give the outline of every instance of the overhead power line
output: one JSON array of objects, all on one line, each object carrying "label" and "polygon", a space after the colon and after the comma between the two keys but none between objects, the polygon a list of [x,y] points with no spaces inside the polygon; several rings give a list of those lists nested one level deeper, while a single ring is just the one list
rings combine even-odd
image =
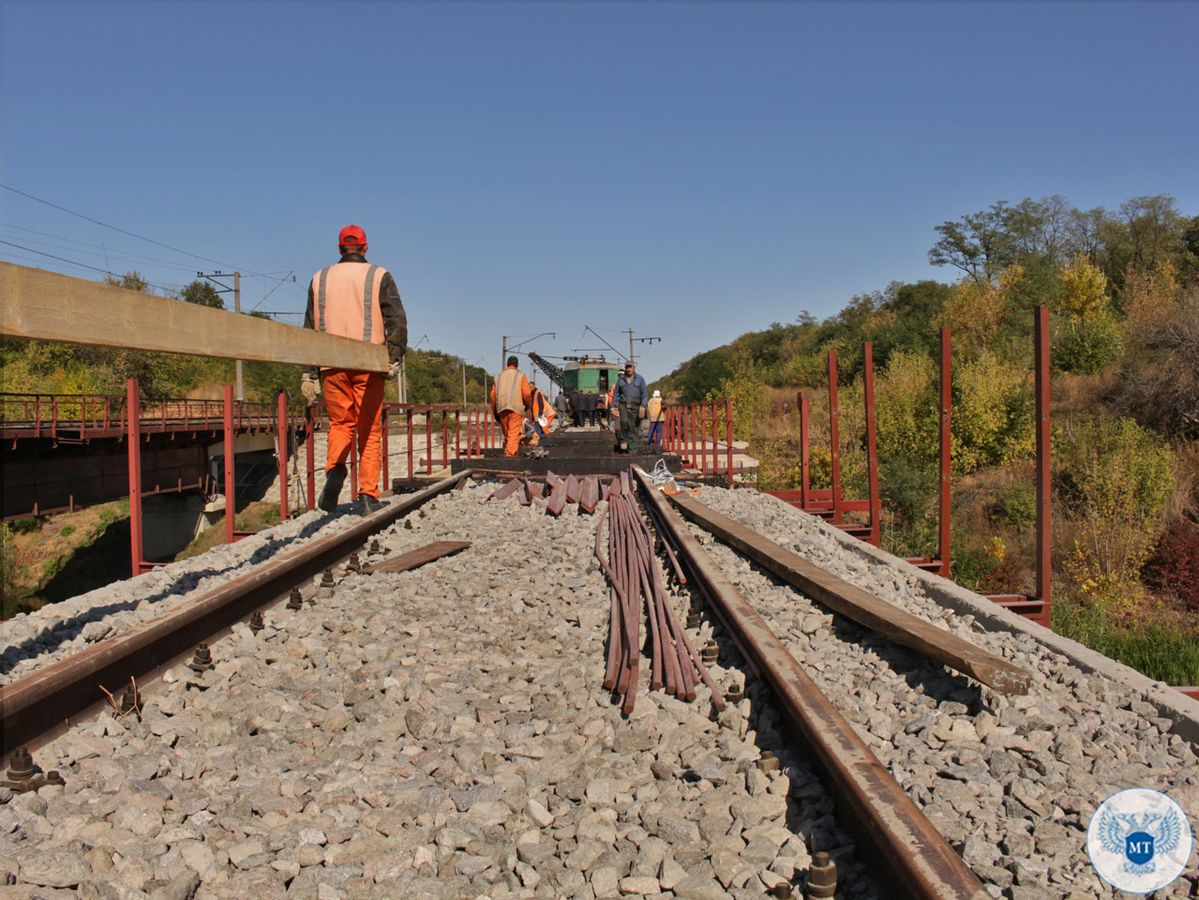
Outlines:
[{"label": "overhead power line", "polygon": [[192,258],[237,269],[246,273],[266,277],[263,273],[251,272],[231,263],[224,262],[194,253],[104,222],[4,184],[0,184],[0,187],[13,193],[95,224]]},{"label": "overhead power line", "polygon": [[[47,232],[8,222],[4,222],[0,224],[0,229],[20,231],[25,234],[49,238],[79,247],[88,248],[98,252],[92,255],[110,255],[136,261],[159,263],[170,268],[191,272],[195,270],[194,263],[185,263],[139,253],[119,247],[111,247],[106,244],[80,240],[63,235]],[[69,250],[74,248],[58,246],[51,242],[37,241],[27,238],[23,238],[50,248]],[[261,277],[274,279],[285,275],[283,271],[266,273]],[[255,273],[244,273],[248,275]]]},{"label": "overhead power line", "polygon": [[[21,250],[33,253],[74,266],[102,273],[114,278],[119,277],[109,270],[59,256],[1,239],[0,243]],[[178,290],[146,281],[147,285],[172,294],[176,294]]]}]

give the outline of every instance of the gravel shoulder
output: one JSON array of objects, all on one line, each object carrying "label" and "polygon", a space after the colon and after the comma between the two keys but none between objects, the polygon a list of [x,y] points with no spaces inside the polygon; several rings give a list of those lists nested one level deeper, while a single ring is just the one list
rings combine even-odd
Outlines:
[{"label": "gravel shoulder", "polygon": [[[540,505],[485,501],[495,486],[484,484],[440,496],[381,535],[388,556],[440,539],[470,540],[471,549],[403,574],[346,575],[332,592],[296,613],[275,607],[258,636],[242,625],[213,648],[218,667],[201,678],[177,669],[146,700],[142,721],[108,715],[45,746],[37,761],[65,773],[67,785],[0,799],[0,868],[18,875],[13,896],[51,896],[56,889],[94,897],[618,896],[756,897],[803,874],[815,849],[832,852],[846,897],[874,897],[819,781],[785,747],[762,688],[733,666],[715,666],[717,683],[743,682],[748,696],[713,721],[705,691],[690,705],[642,687],[635,713],[626,721],[601,686],[608,611],[608,588],[592,556],[597,516],[547,517]],[[778,754],[780,766],[760,763],[764,749]]]}]

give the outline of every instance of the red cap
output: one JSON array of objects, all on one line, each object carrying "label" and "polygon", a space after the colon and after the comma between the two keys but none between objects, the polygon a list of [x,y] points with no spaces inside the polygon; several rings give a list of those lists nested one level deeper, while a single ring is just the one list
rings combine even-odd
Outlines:
[{"label": "red cap", "polygon": [[356,225],[348,225],[340,231],[338,241],[339,245],[356,245],[354,244],[366,245],[367,241],[365,233],[363,229]]}]

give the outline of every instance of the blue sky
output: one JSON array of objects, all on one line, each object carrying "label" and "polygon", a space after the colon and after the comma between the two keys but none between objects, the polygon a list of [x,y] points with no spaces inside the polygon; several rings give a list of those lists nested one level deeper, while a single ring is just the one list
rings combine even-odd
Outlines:
[{"label": "blue sky", "polygon": [[[4,0],[1,174],[2,183],[171,246],[258,273],[297,272],[262,307],[302,312],[307,279],[335,257],[336,231],[350,221],[368,230],[372,260],[393,269],[409,314],[411,339],[495,368],[502,335],[558,334],[529,345],[551,355],[598,346],[582,329],[589,323],[620,348],[625,327],[664,339],[643,349],[641,370],[651,380],[694,354],[807,309],[821,317],[836,313],[853,294],[923,277],[953,278],[926,263],[935,224],[994,202],[1060,193],[1079,207],[1108,206],[1139,194],[1172,193],[1185,213],[1199,214],[1198,7],[1194,4],[627,4],[27,3]],[[118,272],[136,267],[155,284],[178,286],[215,265],[105,229],[3,190],[0,239]],[[0,243],[0,258],[91,277],[100,276]],[[258,303],[274,279],[249,277],[243,305]]]}]

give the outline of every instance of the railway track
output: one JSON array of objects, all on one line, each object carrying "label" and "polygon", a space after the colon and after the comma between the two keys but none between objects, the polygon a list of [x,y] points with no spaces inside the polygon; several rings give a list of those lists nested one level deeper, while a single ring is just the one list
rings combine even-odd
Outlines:
[{"label": "railway track", "polygon": [[[495,490],[460,473],[355,526],[246,575],[183,610],[4,686],[5,748],[33,739],[39,764],[60,770],[67,783],[8,797],[0,807],[0,869],[41,888],[124,883],[142,892],[188,890],[199,896],[292,895],[603,895],[673,892],[689,896],[788,894],[809,880],[817,892],[834,875],[819,852],[832,854],[842,896],[1025,897],[1099,892],[1068,838],[1086,825],[1090,799],[1130,771],[1125,743],[1111,744],[1112,763],[1079,750],[1091,770],[1053,783],[1075,744],[1042,744],[1068,706],[1092,694],[1129,705],[1118,689],[1043,660],[1021,641],[983,640],[968,622],[951,626],[1012,666],[1032,672],[1027,694],[1008,696],[824,610],[679,519],[669,502],[640,491],[687,574],[669,593],[681,619],[689,596],[708,618],[688,628],[697,647],[714,638],[723,652],[708,668],[728,707],[716,713],[709,689],[696,682],[693,703],[649,689],[649,669],[627,718],[599,686],[608,626],[608,585],[595,557],[597,516],[545,515],[545,503],[485,502]],[[1137,774],[1199,790],[1194,747],[1133,706],[1132,744],[1157,736]],[[380,544],[372,563],[444,540],[471,544],[459,554],[409,572],[338,571],[318,592],[312,580],[371,537]],[[127,677],[121,665],[161,676],[130,708],[74,719],[100,677],[114,687]],[[198,677],[186,664],[201,631],[231,632],[213,651],[215,668]],[[792,545],[808,538],[754,497],[772,536]],[[744,517],[747,492],[704,491],[701,500]],[[254,607],[273,604],[260,631],[238,623]],[[1086,733],[1100,742],[1120,739],[1103,722]],[[294,585],[306,598],[297,610],[280,605]],[[786,733],[796,720],[807,722],[801,740]],[[658,558],[664,580],[674,567]]]}]

